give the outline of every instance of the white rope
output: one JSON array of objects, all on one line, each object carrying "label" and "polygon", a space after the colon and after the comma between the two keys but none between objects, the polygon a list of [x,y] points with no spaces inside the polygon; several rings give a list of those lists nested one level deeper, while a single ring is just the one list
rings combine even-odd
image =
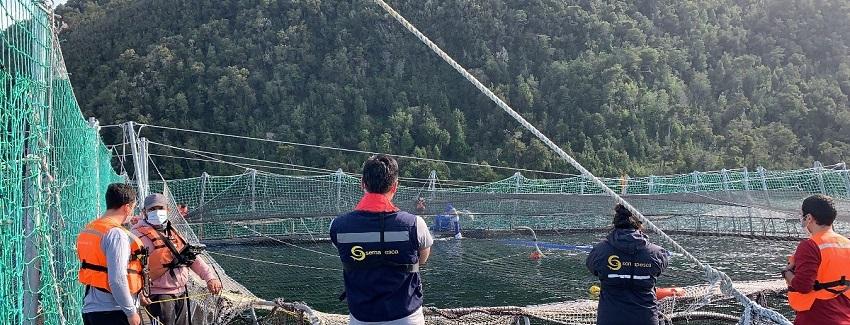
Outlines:
[{"label": "white rope", "polygon": [[[245,225],[239,225],[242,227],[258,235],[280,243],[286,245],[290,246],[307,251],[330,257],[336,258],[340,257],[336,254],[332,254],[303,247],[290,243],[281,240],[265,234],[250,228]],[[303,218],[302,221],[303,224]],[[312,233],[311,236],[312,238]]]},{"label": "white rope", "polygon": [[[216,158],[216,160],[210,159],[203,159],[190,157],[159,154],[148,154],[152,157],[157,157],[175,159],[231,164],[237,164],[241,166],[246,166],[258,168],[263,168],[301,172],[325,175],[330,174],[334,174],[338,171],[329,169],[274,161],[260,159],[235,155],[178,147],[150,141],[148,143],[193,154],[202,153],[208,155],[215,155],[237,159],[240,159],[265,163],[282,165],[291,167],[272,166],[268,165],[238,162],[234,162]],[[422,178],[408,177],[398,177],[402,181],[408,181],[421,184],[426,184],[431,180]],[[462,180],[444,180],[445,182],[463,184],[461,183],[478,184],[490,184],[493,182]],[[361,177],[361,174],[343,171],[345,175],[357,178]],[[451,184],[446,185],[457,187],[461,185]],[[279,175],[285,177],[288,175]]]},{"label": "white rope", "polygon": [[199,153],[207,155],[215,155],[230,158],[239,159],[257,162],[274,164],[279,165],[291,167],[303,168],[308,170],[312,170],[316,172],[322,172],[333,173],[337,171],[323,168],[306,166],[294,164],[280,162],[261,159],[247,157],[214,152],[205,151],[201,150],[184,148],[151,141],[148,142],[152,144],[172,149],[184,151],[195,154]]},{"label": "white rope", "polygon": [[[241,165],[251,167],[255,169],[258,168],[263,168],[283,170],[290,171],[310,173],[322,175],[327,175],[326,172],[303,169],[285,167],[243,163],[238,163]],[[210,162],[217,163],[222,163],[226,164],[226,161],[222,160],[218,160],[195,158],[191,157],[156,154],[150,154],[151,157],[164,158],[183,160],[194,161]],[[171,181],[177,181],[181,179],[175,179]]]},{"label": "white rope", "polygon": [[162,126],[147,124],[136,124],[139,125],[168,130],[195,133],[209,135],[235,138],[247,140],[259,141],[272,143],[306,147],[319,149],[332,150],[353,153],[366,154],[370,155],[385,154],[398,158],[435,162],[450,164],[462,165],[516,171],[566,176],[577,176],[579,175],[556,172],[528,169],[502,166],[492,165],[487,165],[475,163],[454,161],[449,160],[428,158],[384,153],[361,150],[342,148],[330,146],[308,144],[293,142],[267,139],[221,133]]},{"label": "white rope", "polygon": [[776,311],[764,309],[732,286],[731,279],[724,273],[709,266],[692,255],[643,215],[633,206],[600,180],[530,123],[472,75],[391,7],[382,0],[373,0],[433,51],[497,105],[533,134],[563,159],[575,168],[580,171],[583,176],[591,180],[605,192],[640,218],[644,225],[665,238],[673,245],[674,249],[704,269],[707,274],[719,274],[722,278],[721,289],[724,294],[732,295],[742,304],[747,307],[752,306],[759,314],[767,317],[777,323],[791,325],[787,319]]}]

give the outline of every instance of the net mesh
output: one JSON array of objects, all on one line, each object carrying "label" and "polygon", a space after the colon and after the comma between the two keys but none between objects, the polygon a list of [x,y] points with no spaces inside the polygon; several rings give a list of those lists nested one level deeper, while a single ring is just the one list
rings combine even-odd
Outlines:
[{"label": "net mesh", "polygon": [[0,244],[0,324],[22,324],[26,323],[55,324],[80,323],[82,289],[77,280],[78,264],[74,250],[76,235],[85,224],[104,210],[102,197],[107,184],[125,180],[112,169],[112,154],[102,143],[95,123],[88,123],[82,116],[73,93],[52,28],[52,15],[44,4],[34,1],[0,1],[0,124],[3,128],[0,136]]},{"label": "net mesh", "polygon": [[[583,268],[584,251],[606,234],[614,201],[581,177],[558,179],[529,179],[517,174],[501,181],[470,187],[441,187],[437,179],[420,187],[400,186],[394,201],[401,209],[422,213],[430,225],[449,203],[459,210],[464,241],[449,240],[452,233],[435,232],[440,237],[433,248],[435,259],[422,272],[430,305],[425,309],[429,324],[506,324],[527,319],[542,323],[593,324],[596,304],[585,292],[595,281]],[[334,247],[328,242],[327,229],[333,217],[352,208],[363,195],[358,178],[340,172],[322,176],[288,176],[248,170],[243,175],[210,176],[153,183],[152,191],[161,191],[166,184],[175,201],[190,205],[190,227],[210,248],[209,253],[236,273],[230,275],[267,300],[258,299],[243,307],[257,309],[271,303],[276,312],[258,319],[271,324],[297,318],[331,324],[348,322],[344,305],[335,299],[342,288],[341,267]],[[731,170],[639,178],[605,179],[605,183],[620,193],[697,258],[722,270],[735,272],[735,287],[748,296],[782,291],[786,285],[775,274],[802,236],[798,218],[800,201],[808,195],[821,193],[833,196],[839,211],[838,232],[848,233],[848,172],[843,164],[824,166],[816,163],[813,168],[789,171]],[[660,309],[671,321],[704,319],[711,321],[745,318],[747,324],[775,323],[758,313],[730,302],[719,276],[706,274],[700,266],[677,253],[663,237],[651,236],[652,240],[674,252],[670,273],[659,281],[661,286],[684,286],[685,296],[662,300]],[[528,258],[537,245],[546,257],[537,262]],[[427,204],[417,211],[416,203],[421,196]],[[771,247],[754,252],[743,247]],[[786,303],[774,296],[775,308]],[[231,321],[245,316],[237,311]]]}]

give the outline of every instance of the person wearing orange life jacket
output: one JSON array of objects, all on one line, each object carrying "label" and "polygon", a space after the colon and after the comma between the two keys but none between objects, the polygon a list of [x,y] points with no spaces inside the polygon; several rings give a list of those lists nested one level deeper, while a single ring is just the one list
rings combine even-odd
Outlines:
[{"label": "person wearing orange life jacket", "polygon": [[121,324],[138,325],[142,322],[138,313],[139,295],[144,283],[143,272],[144,247],[140,240],[121,225],[128,222],[136,206],[136,191],[127,184],[115,183],[108,186],[105,196],[107,210],[102,216],[86,225],[78,236],[76,245],[78,258],[80,262],[79,281],[86,287],[82,312],[84,325],[109,324]]},{"label": "person wearing orange life jacket", "polygon": [[218,294],[222,287],[220,280],[216,277],[215,272],[202,258],[196,258],[195,255],[200,253],[197,247],[190,246],[181,235],[173,228],[169,218],[168,200],[163,194],[155,193],[146,197],[144,202],[143,217],[133,228],[133,233],[139,237],[144,245],[149,251],[148,263],[149,275],[151,282],[149,296],[143,298],[144,308],[162,324],[167,325],[187,325],[191,324],[189,300],[187,298],[187,286],[190,276],[190,269],[206,282],[208,291],[213,294]]},{"label": "person wearing orange life jacket", "polygon": [[801,241],[782,274],[789,286],[788,293],[789,304],[796,313],[794,324],[799,325],[819,324],[850,325],[850,273],[850,240],[834,231],[832,226],[837,214],[832,198],[824,195],[814,195],[805,199],[802,204],[801,225],[812,238]]}]

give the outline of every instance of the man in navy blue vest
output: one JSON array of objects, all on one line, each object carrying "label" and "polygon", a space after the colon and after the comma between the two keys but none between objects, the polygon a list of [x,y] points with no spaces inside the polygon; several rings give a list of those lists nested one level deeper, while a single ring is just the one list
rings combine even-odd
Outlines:
[{"label": "man in navy blue vest", "polygon": [[353,211],[338,217],[332,223],[330,229],[331,240],[338,250],[344,271],[345,298],[349,307],[349,324],[362,325],[424,325],[422,309],[422,286],[418,268],[428,260],[433,239],[423,218],[399,210],[393,205],[392,200],[398,188],[398,164],[391,156],[377,155],[368,159],[364,164],[361,185],[366,193]]}]

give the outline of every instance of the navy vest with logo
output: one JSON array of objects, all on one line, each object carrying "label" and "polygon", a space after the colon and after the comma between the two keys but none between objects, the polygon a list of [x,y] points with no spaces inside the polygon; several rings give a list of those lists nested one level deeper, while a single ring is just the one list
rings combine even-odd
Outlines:
[{"label": "navy vest with logo", "polygon": [[416,232],[416,216],[405,212],[374,213],[359,211],[354,211],[336,218],[331,225],[330,236],[339,253],[344,269],[345,294],[351,315],[359,321],[370,322],[390,321],[407,317],[421,307],[423,294],[418,270],[419,264],[419,245]]},{"label": "navy vest with logo", "polygon": [[659,246],[648,242],[647,238],[641,231],[630,229],[615,229],[587,255],[586,265],[591,272],[599,278],[601,285],[601,292],[597,312],[597,325],[659,325],[655,289],[657,279],[669,264],[669,253]]}]

